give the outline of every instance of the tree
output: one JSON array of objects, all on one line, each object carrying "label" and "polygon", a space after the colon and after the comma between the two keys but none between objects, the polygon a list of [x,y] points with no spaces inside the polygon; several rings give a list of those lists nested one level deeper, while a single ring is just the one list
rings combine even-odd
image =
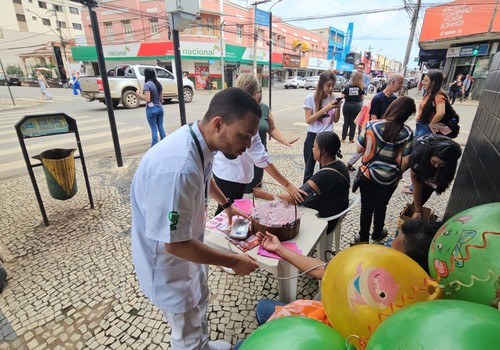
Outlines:
[{"label": "tree", "polygon": [[19,78],[23,78],[24,77],[24,73],[21,68],[22,67],[11,65],[7,66],[6,67],[6,71],[7,75],[14,76]]}]

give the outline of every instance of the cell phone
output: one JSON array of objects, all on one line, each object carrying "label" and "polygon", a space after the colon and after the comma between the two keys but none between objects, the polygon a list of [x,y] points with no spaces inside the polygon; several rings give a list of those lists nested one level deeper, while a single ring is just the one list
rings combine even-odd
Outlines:
[{"label": "cell phone", "polygon": [[247,238],[250,224],[250,220],[244,219],[239,218],[234,220],[229,236],[234,239],[241,240],[243,240]]},{"label": "cell phone", "polygon": [[335,102],[340,103],[343,99],[343,97],[337,97],[335,100]]}]

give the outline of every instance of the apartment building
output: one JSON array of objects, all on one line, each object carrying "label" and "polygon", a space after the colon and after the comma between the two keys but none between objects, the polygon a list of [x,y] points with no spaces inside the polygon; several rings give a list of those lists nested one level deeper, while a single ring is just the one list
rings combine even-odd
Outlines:
[{"label": "apartment building", "polygon": [[[220,88],[223,68],[226,86],[231,86],[237,75],[246,72],[252,72],[254,56],[257,64],[257,74],[265,87],[269,78],[269,26],[255,24],[255,8],[247,8],[230,2],[217,0],[200,0],[200,17],[180,33],[182,66],[199,90],[207,87],[207,81],[214,82]],[[153,0],[111,0],[102,2],[96,10],[106,59],[109,65],[108,69],[117,64],[135,61],[146,63],[158,63],[172,69],[174,56],[165,2]],[[331,62],[327,59],[328,41],[319,34],[290,24],[278,17],[273,17],[271,58],[274,80],[284,80],[290,75],[312,75],[331,67]],[[91,62],[96,69],[95,49],[91,46],[72,48],[75,59]],[[93,45],[89,14],[83,9],[82,16],[83,26],[89,45]],[[224,69],[221,65],[221,55],[224,55]]]},{"label": "apartment building", "polygon": [[62,70],[71,69],[68,65],[72,62],[70,48],[74,43],[75,39],[80,40],[85,39],[81,16],[81,5],[65,0],[2,0],[2,11],[0,11],[0,50],[5,65],[20,65],[27,75],[31,74],[32,68],[36,65],[57,67],[63,65]]}]

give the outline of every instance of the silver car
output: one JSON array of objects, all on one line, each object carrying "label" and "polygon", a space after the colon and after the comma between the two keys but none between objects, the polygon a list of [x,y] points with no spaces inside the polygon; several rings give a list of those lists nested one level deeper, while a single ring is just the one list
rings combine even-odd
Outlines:
[{"label": "silver car", "polygon": [[310,88],[315,89],[317,86],[319,80],[319,76],[312,76],[305,79],[305,84],[304,86],[307,91]]},{"label": "silver car", "polygon": [[287,89],[291,87],[295,89],[299,88],[303,88],[305,84],[304,78],[300,76],[292,76],[285,80],[284,86],[286,90]]}]

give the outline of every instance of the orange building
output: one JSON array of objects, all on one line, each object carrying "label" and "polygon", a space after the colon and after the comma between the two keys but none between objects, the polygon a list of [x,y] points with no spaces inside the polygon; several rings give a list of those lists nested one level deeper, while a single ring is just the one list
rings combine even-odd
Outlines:
[{"label": "orange building", "polygon": [[470,0],[457,0],[446,4],[430,8],[426,10],[419,41],[420,50],[419,59],[421,63],[425,63],[427,68],[435,68],[442,69],[447,78],[447,82],[452,81],[459,73],[464,75],[471,74],[475,79],[471,98],[478,98],[482,90],[482,85],[487,75],[492,57],[498,50],[500,39],[500,13],[498,13],[498,1]]}]

